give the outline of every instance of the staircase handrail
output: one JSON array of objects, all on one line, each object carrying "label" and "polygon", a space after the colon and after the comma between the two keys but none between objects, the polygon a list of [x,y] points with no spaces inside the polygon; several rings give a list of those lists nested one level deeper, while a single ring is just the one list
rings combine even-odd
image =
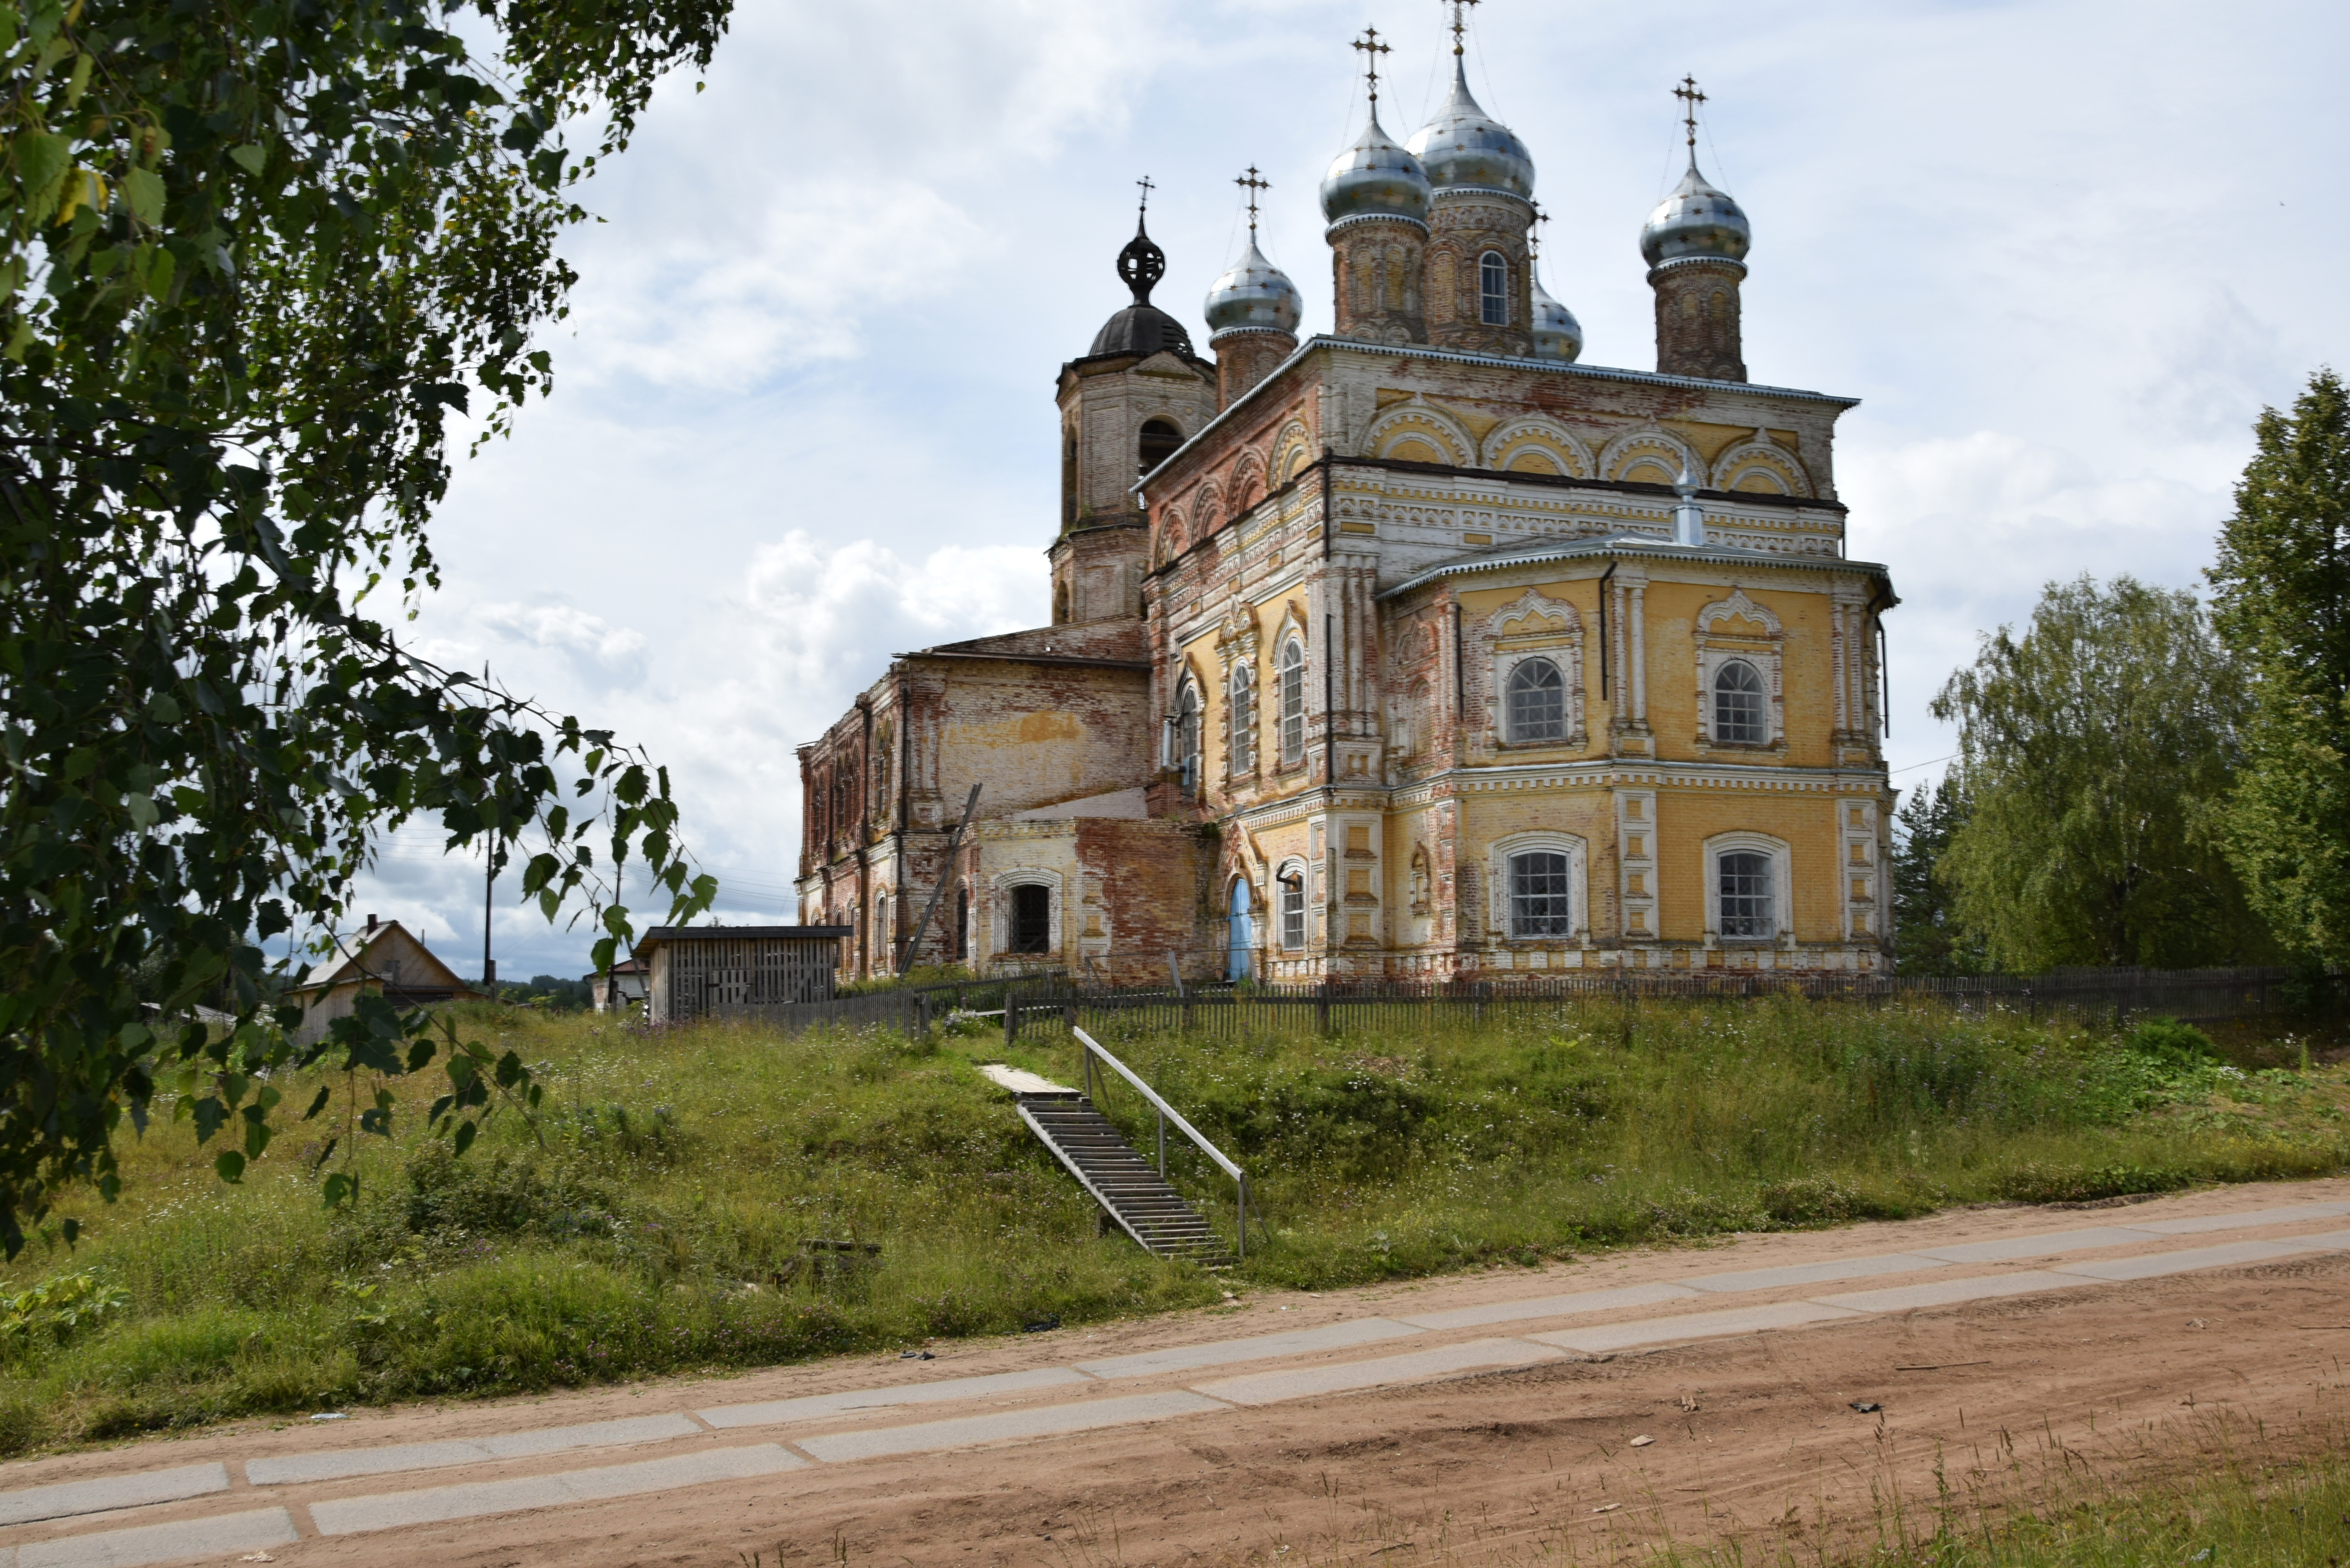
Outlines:
[{"label": "staircase handrail", "polygon": [[1246,1172],[1208,1140],[1140,1077],[1081,1028],[1071,1031],[1083,1048],[1087,1098],[1093,1096],[1093,1062],[1096,1057],[1131,1085],[1160,1116],[1159,1162],[1161,1178],[1165,1175],[1164,1126],[1170,1121],[1236,1183],[1237,1257],[1245,1260],[1246,1229],[1251,1209]]}]

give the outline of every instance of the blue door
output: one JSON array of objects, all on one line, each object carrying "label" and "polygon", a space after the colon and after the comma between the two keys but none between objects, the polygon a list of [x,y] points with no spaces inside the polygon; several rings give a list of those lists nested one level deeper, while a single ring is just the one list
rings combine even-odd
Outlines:
[{"label": "blue door", "polygon": [[1252,972],[1253,940],[1249,884],[1243,879],[1234,879],[1231,897],[1228,945],[1228,978],[1235,982],[1250,979]]}]

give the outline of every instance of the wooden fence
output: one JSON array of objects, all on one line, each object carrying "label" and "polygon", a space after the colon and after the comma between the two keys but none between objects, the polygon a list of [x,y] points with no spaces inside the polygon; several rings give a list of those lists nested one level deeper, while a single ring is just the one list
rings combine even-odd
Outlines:
[{"label": "wooden fence", "polygon": [[[1544,1016],[1596,1002],[1697,1003],[1787,996],[1868,1007],[1934,1002],[1969,1012],[1996,1011],[2106,1024],[2155,1014],[2206,1023],[2298,1011],[2310,1007],[2306,979],[2281,967],[2190,971],[2084,970],[2033,976],[1916,977],[1826,972],[1609,971],[1451,981],[1342,981],[1311,987],[1267,985],[1134,989],[1087,987],[1061,975],[907,988],[811,1003],[713,1010],[797,1031],[812,1027],[885,1028],[920,1033],[953,1011],[1001,1018],[1007,1044],[1030,1028],[1085,1028],[1125,1033],[1169,1029],[1222,1034],[1406,1033],[1438,1023]],[[2328,976],[2333,1005],[2342,1006],[2350,972]]]}]

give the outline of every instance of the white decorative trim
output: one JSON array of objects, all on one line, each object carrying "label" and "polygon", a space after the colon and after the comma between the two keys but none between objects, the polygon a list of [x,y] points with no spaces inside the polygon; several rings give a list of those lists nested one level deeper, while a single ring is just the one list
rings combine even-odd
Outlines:
[{"label": "white decorative trim", "polygon": [[997,873],[988,884],[991,943],[990,958],[1035,956],[1013,953],[1011,929],[1014,888],[1024,886],[1041,886],[1048,890],[1048,940],[1045,956],[1060,955],[1063,951],[1065,899],[1064,881],[1059,873],[1045,867],[1014,867]]},{"label": "white decorative trim", "polygon": [[1779,493],[1808,499],[1814,493],[1807,474],[1799,461],[1783,447],[1759,434],[1755,438],[1732,446],[1717,458],[1711,471],[1710,488],[1725,492],[1735,492],[1739,477],[1758,468],[1770,472],[1783,485]]},{"label": "white decorative trim", "polygon": [[1610,441],[1598,458],[1597,467],[1600,477],[1611,481],[1620,480],[1623,471],[1645,454],[1668,453],[1676,475],[1684,467],[1691,473],[1704,472],[1707,467],[1685,441],[1659,427],[1626,431]]},{"label": "white decorative trim", "polygon": [[1372,422],[1364,439],[1365,455],[1384,457],[1386,453],[1381,450],[1388,437],[1407,426],[1424,438],[1433,436],[1440,448],[1449,448],[1449,461],[1453,467],[1470,467],[1475,464],[1477,445],[1461,424],[1451,414],[1417,395],[1381,412]]},{"label": "white decorative trim", "polygon": [[1481,466],[1499,472],[1507,472],[1505,460],[1514,446],[1531,446],[1546,451],[1562,462],[1561,472],[1567,477],[1588,479],[1597,472],[1588,446],[1556,421],[1534,414],[1506,420],[1488,433],[1481,448]]},{"label": "white decorative trim", "polygon": [[[1709,836],[1703,843],[1703,869],[1706,906],[1705,942],[1710,949],[1727,943],[1739,946],[1762,945],[1792,946],[1794,932],[1792,852],[1785,841],[1766,834],[1746,830],[1736,830]],[[1721,934],[1721,891],[1719,858],[1723,853],[1756,851],[1771,857],[1777,930],[1773,938],[1723,938]]]},{"label": "white decorative trim", "polygon": [[[1700,747],[1726,747],[1741,753],[1771,748],[1783,752],[1786,742],[1783,684],[1783,629],[1780,617],[1746,596],[1742,588],[1734,587],[1729,597],[1703,607],[1695,619],[1696,738]],[[1722,668],[1734,660],[1753,667],[1765,688],[1765,737],[1761,743],[1721,741],[1714,733],[1714,684]],[[1762,637],[1724,633],[1718,629],[1722,621],[1742,620],[1764,628]]]},{"label": "white decorative trim", "polygon": [[[1551,830],[1533,830],[1506,836],[1487,845],[1486,877],[1488,887],[1488,929],[1496,940],[1513,944],[1581,942],[1588,939],[1590,928],[1588,896],[1588,847],[1581,836]],[[1570,933],[1566,936],[1516,936],[1511,921],[1509,862],[1514,855],[1538,851],[1562,853],[1569,858]]]},{"label": "white decorative trim", "polygon": [[[1486,690],[1471,694],[1472,707],[1481,697],[1488,730],[1498,747],[1581,748],[1587,741],[1584,659],[1584,627],[1576,607],[1530,587],[1515,600],[1487,617],[1481,632],[1484,656],[1477,674]],[[1510,679],[1519,665],[1537,658],[1558,665],[1564,686],[1566,733],[1556,740],[1518,740],[1511,731],[1507,708]],[[1513,625],[1523,629],[1504,633]]]}]

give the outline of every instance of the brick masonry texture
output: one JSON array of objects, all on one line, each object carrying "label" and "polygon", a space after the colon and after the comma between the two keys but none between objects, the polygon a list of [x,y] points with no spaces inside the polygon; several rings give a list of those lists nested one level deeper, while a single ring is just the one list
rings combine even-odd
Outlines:
[{"label": "brick masonry texture", "polygon": [[[1295,982],[1359,974],[1442,978],[1603,968],[1872,970],[1887,962],[1886,840],[1894,800],[1881,751],[1880,618],[1898,602],[1881,568],[1846,559],[1831,443],[1846,400],[1747,383],[1740,344],[1738,263],[1678,263],[1655,270],[1659,374],[1534,359],[1526,332],[1528,203],[1495,193],[1445,192],[1429,220],[1348,219],[1330,230],[1337,336],[1224,333],[1212,363],[1171,351],[1073,358],[1055,383],[1064,498],[1049,550],[1054,625],[901,656],[801,758],[805,808],[801,918],[852,927],[843,974],[887,972],[940,889],[917,958],[991,971],[1053,967],[1110,981],[1246,972]],[[1491,252],[1509,268],[1508,322],[1481,320],[1476,266]],[[1675,481],[1694,478],[1706,545],[1674,546]],[[1554,726],[1513,717],[1513,680],[1553,691]],[[982,820],[948,864],[948,835],[972,783]]]}]

